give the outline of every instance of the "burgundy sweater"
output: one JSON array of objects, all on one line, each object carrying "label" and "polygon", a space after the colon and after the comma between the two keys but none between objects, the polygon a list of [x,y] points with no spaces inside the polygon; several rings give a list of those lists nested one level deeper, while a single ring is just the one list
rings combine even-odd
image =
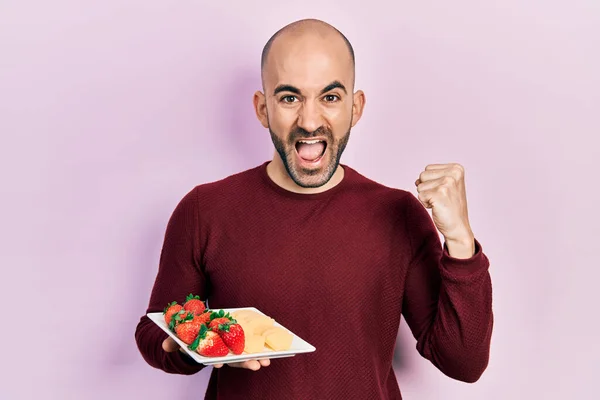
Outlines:
[{"label": "burgundy sweater", "polygon": [[[162,311],[170,301],[183,302],[187,294],[194,293],[207,300],[210,308],[256,307],[316,347],[316,352],[271,360],[271,366],[254,371],[225,366],[212,371],[205,399],[325,399],[329,400],[402,399],[392,364],[395,343],[402,314],[417,341],[416,350],[447,376],[466,382],[477,381],[488,365],[493,319],[489,261],[476,238],[474,256],[469,259],[457,259],[450,256],[427,211],[410,192],[386,187],[367,178],[344,164],[345,175],[341,183],[326,192],[308,195],[290,192],[276,185],[267,175],[266,163],[218,181],[197,186],[187,194],[176,207],[167,225],[157,276],[146,312]],[[169,373],[191,375],[204,368],[180,352],[165,353],[160,346],[167,335],[144,315],[136,328],[135,337],[140,352],[149,365]]]}]

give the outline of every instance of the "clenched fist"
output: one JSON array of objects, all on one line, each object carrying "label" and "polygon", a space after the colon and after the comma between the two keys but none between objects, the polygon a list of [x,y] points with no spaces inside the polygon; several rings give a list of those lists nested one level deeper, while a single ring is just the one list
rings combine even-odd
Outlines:
[{"label": "clenched fist", "polygon": [[470,258],[474,252],[474,236],[469,223],[464,175],[464,167],[456,162],[448,164],[431,164],[426,166],[424,171],[420,173],[419,177],[415,182],[420,202],[427,208],[432,210],[432,216],[435,225],[445,239],[451,256],[459,258]]}]

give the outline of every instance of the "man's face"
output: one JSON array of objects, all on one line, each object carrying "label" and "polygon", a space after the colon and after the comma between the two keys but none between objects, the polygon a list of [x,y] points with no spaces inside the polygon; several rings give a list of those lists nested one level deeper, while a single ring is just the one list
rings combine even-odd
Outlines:
[{"label": "man's face", "polygon": [[340,158],[348,142],[351,128],[360,116],[355,113],[353,89],[354,73],[352,62],[347,49],[343,43],[328,43],[316,37],[285,44],[285,39],[274,43],[263,77],[265,111],[266,121],[261,121],[269,129],[273,143],[288,173],[297,185],[304,187],[320,187],[329,181],[339,165]]}]

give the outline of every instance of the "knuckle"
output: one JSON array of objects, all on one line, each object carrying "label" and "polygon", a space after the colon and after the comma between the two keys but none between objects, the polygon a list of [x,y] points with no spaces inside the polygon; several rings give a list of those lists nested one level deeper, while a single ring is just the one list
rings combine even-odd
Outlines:
[{"label": "knuckle", "polygon": [[449,185],[454,184],[455,180],[454,177],[450,176],[446,176],[443,178],[443,182],[445,185]]}]

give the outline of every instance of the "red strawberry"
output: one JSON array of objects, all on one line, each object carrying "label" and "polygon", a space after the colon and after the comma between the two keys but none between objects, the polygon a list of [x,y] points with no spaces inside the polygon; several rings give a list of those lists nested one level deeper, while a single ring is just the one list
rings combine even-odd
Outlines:
[{"label": "red strawberry", "polygon": [[200,298],[199,296],[194,296],[193,294],[189,294],[186,298],[186,302],[184,303],[183,307],[185,310],[192,311],[194,314],[199,315],[203,313],[206,309],[206,307],[204,303]]},{"label": "red strawberry", "polygon": [[171,331],[175,331],[176,326],[184,321],[188,321],[193,319],[194,318],[194,314],[192,312],[181,309],[180,311],[175,314],[174,314],[168,327]]},{"label": "red strawberry", "polygon": [[209,329],[216,330],[216,327],[220,324],[229,323],[227,322],[236,323],[238,322],[228,313],[225,313],[224,310],[218,310],[220,311],[215,311],[211,312],[210,317],[210,321],[208,325]]},{"label": "red strawberry", "polygon": [[236,323],[226,323],[224,324],[219,324],[217,328],[217,332],[223,340],[225,344],[234,354],[238,355],[242,353],[245,347],[245,334],[242,327]]},{"label": "red strawberry", "polygon": [[223,325],[231,322],[233,321],[228,318],[216,318],[209,322],[208,328],[214,331],[217,331],[219,325]]},{"label": "red strawberry", "polygon": [[229,349],[218,334],[209,330],[205,325],[201,325],[199,333],[193,343],[188,347],[193,351],[195,351],[201,355],[207,357],[219,357],[229,355]]},{"label": "red strawberry", "polygon": [[195,320],[196,320],[201,323],[208,325],[210,321],[210,317],[211,313],[210,311],[207,311],[199,315],[195,316]]},{"label": "red strawberry", "polygon": [[[194,342],[200,330],[202,323],[198,322],[191,312],[187,312],[181,321],[178,321],[174,329],[177,336],[181,340],[188,345]],[[177,320],[181,314],[176,314],[173,320]]]},{"label": "red strawberry", "polygon": [[173,315],[180,311],[183,307],[176,302],[175,301],[173,302],[168,304],[166,308],[165,308],[163,312],[166,324],[170,326],[171,320]]}]

